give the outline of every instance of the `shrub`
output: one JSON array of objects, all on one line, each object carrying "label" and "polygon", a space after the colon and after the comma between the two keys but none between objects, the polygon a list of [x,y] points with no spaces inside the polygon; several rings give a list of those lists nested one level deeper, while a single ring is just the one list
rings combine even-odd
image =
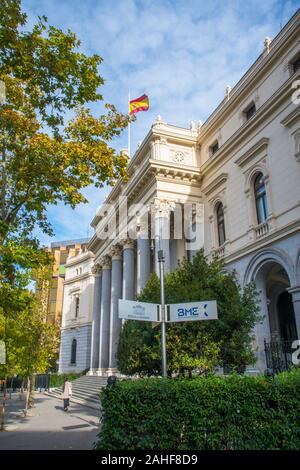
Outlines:
[{"label": "shrub", "polygon": [[[194,257],[191,263],[185,259],[175,271],[165,276],[165,287],[166,303],[177,303],[216,299],[218,307],[218,321],[203,321],[168,323],[167,328],[167,354],[168,374],[189,374],[195,369],[205,374],[213,370],[217,364],[237,369],[242,369],[248,364],[253,364],[256,360],[253,350],[253,327],[262,320],[259,307],[258,296],[255,286],[251,284],[241,289],[234,273],[224,272],[223,265],[217,260],[209,263],[201,249]],[[160,328],[153,328],[150,322],[127,320],[122,330],[120,336],[117,355],[118,369],[122,374],[148,376],[161,375],[161,333]],[[153,273],[139,298],[140,301],[160,303],[160,285],[158,277]]]},{"label": "shrub", "polygon": [[150,379],[128,380],[120,381],[115,388],[101,390],[103,421],[95,448],[103,450],[193,450],[300,449],[300,369],[278,375],[273,378],[240,376],[236,374],[226,377],[211,376],[202,378]]}]

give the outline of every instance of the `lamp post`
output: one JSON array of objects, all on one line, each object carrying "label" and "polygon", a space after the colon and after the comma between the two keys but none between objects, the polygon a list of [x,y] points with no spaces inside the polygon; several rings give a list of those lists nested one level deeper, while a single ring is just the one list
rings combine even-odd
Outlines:
[{"label": "lamp post", "polygon": [[163,250],[158,250],[158,258],[160,277],[160,287],[161,309],[161,330],[162,352],[162,375],[165,379],[167,376],[167,371],[166,348],[166,313],[165,302],[164,279],[164,265],[165,259],[164,255]]}]

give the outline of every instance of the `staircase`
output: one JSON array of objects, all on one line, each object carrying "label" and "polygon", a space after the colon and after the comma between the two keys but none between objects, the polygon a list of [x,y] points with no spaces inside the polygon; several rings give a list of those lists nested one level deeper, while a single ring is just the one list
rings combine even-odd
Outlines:
[{"label": "staircase", "polygon": [[[72,384],[72,396],[70,400],[72,402],[79,403],[92,408],[99,409],[100,407],[99,392],[102,387],[106,387],[107,383],[107,377],[87,376],[83,376],[71,382]],[[61,387],[55,388],[48,392],[49,395],[54,396],[58,398],[62,395],[62,385]]]}]

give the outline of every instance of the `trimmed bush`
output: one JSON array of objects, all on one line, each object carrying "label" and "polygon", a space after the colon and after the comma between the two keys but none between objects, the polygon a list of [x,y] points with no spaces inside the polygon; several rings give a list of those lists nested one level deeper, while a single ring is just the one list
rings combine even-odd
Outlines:
[{"label": "trimmed bush", "polygon": [[102,407],[102,425],[95,449],[106,450],[193,450],[296,449],[300,449],[300,368],[289,372],[279,374],[273,378],[232,375],[228,377],[212,377],[187,379],[148,379],[120,381],[115,388],[103,389],[100,394]]}]

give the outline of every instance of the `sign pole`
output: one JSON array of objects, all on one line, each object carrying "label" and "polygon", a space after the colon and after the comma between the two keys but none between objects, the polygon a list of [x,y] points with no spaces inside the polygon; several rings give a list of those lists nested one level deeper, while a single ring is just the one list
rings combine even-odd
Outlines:
[{"label": "sign pole", "polygon": [[158,259],[160,270],[159,268],[160,274],[160,286],[161,308],[161,329],[162,351],[162,375],[165,379],[167,376],[167,370],[166,347],[166,309],[165,302],[164,279],[164,265],[165,259],[163,255],[163,250],[158,250]]}]

